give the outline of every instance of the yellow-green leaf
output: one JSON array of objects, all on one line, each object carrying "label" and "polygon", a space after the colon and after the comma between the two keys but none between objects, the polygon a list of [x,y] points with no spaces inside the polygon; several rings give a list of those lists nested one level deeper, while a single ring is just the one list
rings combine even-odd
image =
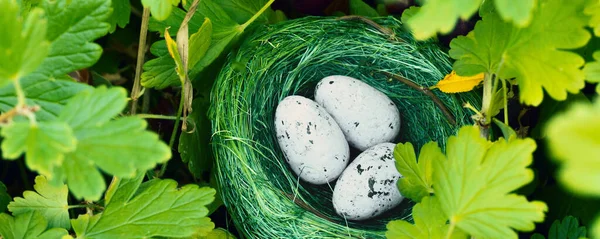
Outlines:
[{"label": "yellow-green leaf", "polygon": [[32,72],[40,65],[47,55],[49,50],[49,42],[46,41],[47,21],[44,16],[44,12],[41,9],[35,8],[28,13],[25,17],[20,15],[19,6],[14,0],[1,0],[0,5],[1,12],[0,19],[0,88],[27,75]]},{"label": "yellow-green leaf", "polygon": [[62,184],[61,186],[57,187],[50,185],[45,176],[37,176],[35,179],[34,191],[26,191],[23,193],[23,197],[15,197],[13,202],[8,205],[8,209],[12,212],[13,216],[17,216],[23,214],[33,211],[39,212],[48,222],[49,228],[62,227],[60,228],[70,229],[70,225],[67,200],[68,196],[68,189],[66,185]]},{"label": "yellow-green leaf", "polygon": [[583,70],[585,74],[587,82],[598,83],[596,86],[596,91],[599,95],[600,93],[600,51],[596,51],[593,55],[595,61],[591,62],[589,62],[584,66]]},{"label": "yellow-green leaf", "polygon": [[593,104],[583,102],[574,104],[570,109],[563,113],[555,115],[548,123],[545,130],[549,146],[556,160],[561,162],[558,178],[560,182],[572,191],[580,194],[589,195],[600,196],[600,100],[596,100]]},{"label": "yellow-green leaf", "polygon": [[451,57],[457,60],[452,67],[459,75],[471,75],[483,72],[496,74],[500,79],[507,79],[516,78],[520,91],[520,101],[526,104],[537,106],[543,101],[544,91],[551,97],[558,100],[565,100],[568,92],[576,93],[584,87],[584,75],[581,69],[585,60],[579,55],[565,50],[578,48],[585,45],[591,37],[589,31],[584,28],[588,25],[589,17],[584,14],[585,0],[574,0],[565,5],[563,0],[542,0],[536,5],[531,23],[526,28],[519,28],[503,20],[491,3],[484,3],[480,12],[482,19],[476,24],[475,29],[466,36],[460,36],[452,40],[449,53]]},{"label": "yellow-green leaf", "polygon": [[[168,51],[170,55],[173,59],[175,61],[176,67],[176,71],[180,78],[180,79],[185,76],[184,68],[180,53],[179,53],[178,49],[177,44],[171,37],[168,31],[166,29],[165,32],[165,38]],[[181,83],[183,86],[183,81]]]},{"label": "yellow-green leaf", "polygon": [[482,138],[479,129],[474,126],[464,126],[459,131],[457,136],[451,136],[448,140],[446,151],[447,160],[438,163],[434,162],[433,186],[435,190],[435,196],[439,199],[442,210],[452,224],[469,234],[477,238],[519,238],[514,229],[521,231],[532,231],[535,227],[535,222],[542,222],[547,208],[545,203],[537,201],[530,202],[523,196],[517,195],[512,192],[533,180],[533,171],[526,167],[532,163],[532,154],[536,147],[535,141],[529,139],[499,140],[492,143]]},{"label": "yellow-green leaf", "polygon": [[416,202],[420,202],[422,198],[428,196],[434,192],[432,186],[433,162],[436,161],[444,160],[445,157],[441,150],[435,142],[430,142],[424,145],[421,149],[417,164],[417,160],[413,146],[410,142],[403,144],[401,143],[397,144],[394,150],[394,155],[396,162],[396,167],[402,176],[398,181],[398,187],[402,195]]},{"label": "yellow-green leaf", "polygon": [[212,28],[212,23],[209,18],[205,18],[205,21],[197,32],[191,35],[190,39],[189,56],[188,66],[195,66],[198,61],[203,58],[207,51],[209,47],[211,42]]},{"label": "yellow-green leaf", "polygon": [[461,230],[455,229],[452,233],[450,237],[446,237],[449,227],[447,220],[441,209],[438,199],[434,196],[427,196],[419,203],[414,206],[412,210],[412,215],[414,219],[414,225],[404,220],[398,220],[390,221],[387,225],[386,237],[389,239],[438,239],[443,238],[456,239],[460,239],[468,237]]},{"label": "yellow-green leaf", "polygon": [[484,77],[484,73],[480,73],[473,76],[461,76],[457,75],[455,71],[448,74],[434,86],[431,88],[437,88],[441,91],[445,93],[454,93],[467,92],[472,90],[483,81]]}]

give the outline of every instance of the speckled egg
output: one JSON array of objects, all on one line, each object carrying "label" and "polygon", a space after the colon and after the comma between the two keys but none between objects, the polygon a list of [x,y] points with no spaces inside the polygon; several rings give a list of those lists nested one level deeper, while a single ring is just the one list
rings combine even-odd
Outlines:
[{"label": "speckled egg", "polygon": [[391,142],[398,136],[400,129],[400,113],[394,102],[384,94],[371,86],[357,79],[347,76],[335,75],[323,78],[317,85],[315,92],[315,98],[316,102],[323,106],[334,118],[342,130],[350,145],[362,151],[375,145],[385,142]]},{"label": "speckled egg", "polygon": [[333,194],[332,202],[337,213],[341,216],[349,220],[363,220],[375,217],[386,211],[399,205],[403,198],[397,187],[397,182],[401,175],[396,169],[393,155],[394,143],[382,143],[368,149],[359,155],[344,171],[337,182]]},{"label": "speckled egg", "polygon": [[277,107],[274,120],[278,143],[287,161],[294,172],[304,181],[315,184],[323,184],[335,180],[343,171],[349,160],[349,146],[340,128],[329,113],[328,113],[319,105],[315,102],[307,98],[300,96],[288,96],[279,103]]}]

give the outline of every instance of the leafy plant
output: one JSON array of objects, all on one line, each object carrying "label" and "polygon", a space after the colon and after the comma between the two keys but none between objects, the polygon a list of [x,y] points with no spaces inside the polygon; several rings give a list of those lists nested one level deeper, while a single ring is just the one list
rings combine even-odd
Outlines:
[{"label": "leafy plant", "polygon": [[[454,235],[454,229],[458,228],[475,237],[499,236],[503,238],[518,238],[512,228],[522,231],[530,231],[534,229],[534,222],[541,222],[544,218],[544,212],[548,210],[546,205],[540,201],[529,202],[525,197],[510,193],[534,179],[530,169],[525,168],[532,162],[532,154],[536,146],[534,141],[530,139],[521,139],[499,140],[492,143],[481,137],[479,128],[471,126],[465,126],[459,130],[457,136],[453,136],[448,139],[445,157],[435,143],[426,144],[421,150],[419,160],[424,161],[421,167],[429,163],[433,166],[429,169],[414,170],[415,167],[397,167],[402,175],[412,169],[416,172],[408,174],[407,178],[399,181],[399,189],[403,195],[415,195],[414,191],[418,190],[428,192],[417,194],[423,197],[419,200],[409,196],[413,200],[422,201],[413,208],[413,213],[419,213],[421,207],[427,208],[439,206],[440,210],[431,210],[428,214],[439,213],[435,217],[431,215],[429,226],[416,225],[436,234],[442,233],[440,228],[449,228],[443,230],[447,238]],[[408,144],[397,144],[394,154],[398,161],[415,161],[412,145]],[[430,189],[424,186],[415,188],[402,182],[416,178],[432,178],[427,175],[433,175],[431,183],[433,190],[434,196],[429,196]],[[414,226],[405,222],[389,222],[388,231],[409,231]],[[407,238],[440,238],[432,235],[412,236]],[[450,225],[445,225],[448,220]]]},{"label": "leafy plant", "polygon": [[[548,239],[577,239],[586,237],[587,233],[585,227],[580,227],[577,218],[570,216],[566,216],[562,221],[556,220],[552,225],[548,234]],[[536,233],[530,239],[546,239],[542,234]]]}]

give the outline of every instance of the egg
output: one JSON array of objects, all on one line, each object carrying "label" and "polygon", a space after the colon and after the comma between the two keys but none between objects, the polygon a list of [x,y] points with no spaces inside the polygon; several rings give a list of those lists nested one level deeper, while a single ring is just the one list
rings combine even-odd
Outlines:
[{"label": "egg", "polygon": [[362,153],[351,163],[347,167],[339,178],[335,186],[332,199],[333,204],[336,211],[339,215],[349,220],[363,220],[375,217],[386,211],[399,205],[403,198],[397,187],[397,182],[401,175],[396,169],[393,154],[393,150],[395,146],[393,143],[382,143],[368,149]]},{"label": "egg", "polygon": [[335,180],[343,171],[349,160],[349,146],[340,128],[331,116],[319,105],[315,102],[307,98],[300,96],[288,96],[279,103],[276,109],[274,122],[277,136],[277,140],[287,162],[295,173],[304,181],[315,184],[324,184]]},{"label": "egg", "polygon": [[350,145],[362,151],[375,145],[385,142],[392,142],[398,135],[400,131],[400,113],[394,102],[384,94],[367,84],[357,79],[347,76],[336,75],[323,78],[317,85],[315,92],[315,101],[321,105],[331,114],[342,130]]}]

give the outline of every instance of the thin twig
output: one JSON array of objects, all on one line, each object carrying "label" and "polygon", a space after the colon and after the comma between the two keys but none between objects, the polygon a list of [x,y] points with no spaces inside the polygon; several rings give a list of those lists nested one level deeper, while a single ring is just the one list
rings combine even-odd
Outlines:
[{"label": "thin twig", "polygon": [[336,222],[332,220],[332,219],[310,206],[305,202],[301,200],[297,200],[294,196],[294,195],[284,192],[281,193],[284,195],[293,202],[300,207],[306,210],[311,212],[317,216],[334,223]]},{"label": "thin twig", "polygon": [[[179,126],[181,117],[183,110],[184,99],[185,95],[181,91],[181,97],[177,114],[174,127],[170,138],[169,144],[169,148],[172,149],[174,146],[175,141],[177,133],[179,130]],[[160,170],[159,174],[156,176],[159,178],[163,176],[166,171],[168,161],[164,163],[163,163]]]},{"label": "thin twig", "polygon": [[440,99],[430,90],[426,87],[421,86],[417,84],[412,81],[405,78],[401,76],[389,73],[384,71],[379,71],[381,72],[387,76],[397,80],[403,83],[412,88],[417,90],[430,97],[432,100],[442,112],[447,119],[452,125],[456,125],[456,121],[454,117],[448,109]]},{"label": "thin twig", "polygon": [[390,28],[385,27],[378,24],[372,20],[363,16],[353,15],[346,15],[348,16],[344,16],[337,18],[339,20],[352,21],[356,20],[361,21],[373,27],[383,34],[387,35],[390,40],[397,40],[404,41],[401,39],[397,39],[395,35],[395,32]]},{"label": "thin twig", "polygon": [[142,67],[144,63],[144,58],[146,50],[146,40],[148,28],[149,19],[150,11],[148,7],[144,7],[143,12],[142,21],[139,40],[138,49],[136,68],[134,82],[131,94],[132,103],[131,110],[131,114],[134,115],[137,110],[137,102],[141,90],[141,86],[140,82]]},{"label": "thin twig", "polygon": [[[175,120],[178,118],[175,116],[166,115],[148,114],[137,114],[134,116],[146,119],[156,119],[171,120]],[[182,119],[181,117],[178,119]]]}]

